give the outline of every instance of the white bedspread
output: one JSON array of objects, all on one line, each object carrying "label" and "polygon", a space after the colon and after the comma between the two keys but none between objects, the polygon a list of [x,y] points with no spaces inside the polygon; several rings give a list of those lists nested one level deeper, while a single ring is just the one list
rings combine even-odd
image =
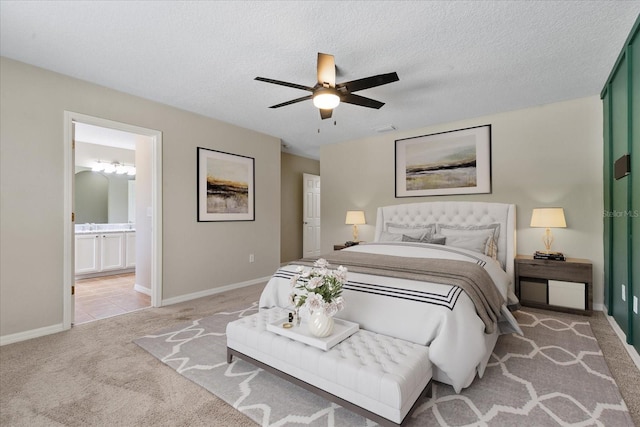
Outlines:
[{"label": "white bedspread", "polygon": [[[470,298],[458,287],[425,282],[349,272],[348,281],[342,293],[347,306],[336,317],[359,323],[361,328],[427,346],[432,363],[447,376],[456,393],[470,384],[483,360],[492,349],[487,345],[496,341],[486,339],[483,322],[478,316]],[[506,300],[510,279],[494,260],[481,254],[447,246],[395,242],[362,244],[344,250],[410,257],[441,258],[468,261],[482,265],[489,274]],[[261,308],[270,308],[275,306],[292,308],[289,301],[292,288],[290,279],[296,272],[297,265],[288,265],[279,269],[270,280],[262,293],[259,304]],[[517,324],[505,306],[502,311],[514,328],[518,329]],[[482,376],[482,368],[477,373]]]}]

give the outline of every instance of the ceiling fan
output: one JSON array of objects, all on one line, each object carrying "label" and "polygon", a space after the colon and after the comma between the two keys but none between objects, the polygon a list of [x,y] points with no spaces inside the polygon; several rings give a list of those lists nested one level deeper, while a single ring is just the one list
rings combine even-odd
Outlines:
[{"label": "ceiling fan", "polygon": [[352,93],[394,82],[399,80],[397,72],[377,75],[342,83],[335,84],[336,72],[335,61],[333,55],[318,53],[317,68],[317,83],[312,87],[257,76],[255,80],[294,88],[312,92],[310,95],[274,105],[268,108],[277,108],[312,99],[315,106],[320,109],[321,119],[331,118],[333,109],[341,102],[377,109],[381,108],[385,103]]}]

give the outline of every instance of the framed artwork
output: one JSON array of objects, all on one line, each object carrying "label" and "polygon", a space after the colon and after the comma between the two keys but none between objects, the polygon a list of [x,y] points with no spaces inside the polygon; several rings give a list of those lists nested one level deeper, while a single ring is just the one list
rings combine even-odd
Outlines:
[{"label": "framed artwork", "polygon": [[197,152],[197,207],[198,213],[197,218],[198,222],[211,221],[255,221],[254,198],[255,200],[254,181],[255,162],[254,158],[198,147]]},{"label": "framed artwork", "polygon": [[491,193],[491,124],[469,128],[397,140],[395,142],[395,198],[405,197]]}]

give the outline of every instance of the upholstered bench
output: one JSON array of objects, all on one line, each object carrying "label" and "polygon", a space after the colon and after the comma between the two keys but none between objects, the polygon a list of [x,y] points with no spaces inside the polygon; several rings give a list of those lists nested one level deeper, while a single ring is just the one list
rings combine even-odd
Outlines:
[{"label": "upholstered bench", "polygon": [[268,331],[265,326],[287,316],[288,311],[278,308],[272,308],[229,323],[227,327],[227,362],[231,363],[234,355],[316,393],[370,419],[383,425],[400,425],[418,404],[420,397],[431,392],[432,365],[429,360],[427,347],[364,330],[358,332],[326,351]]}]

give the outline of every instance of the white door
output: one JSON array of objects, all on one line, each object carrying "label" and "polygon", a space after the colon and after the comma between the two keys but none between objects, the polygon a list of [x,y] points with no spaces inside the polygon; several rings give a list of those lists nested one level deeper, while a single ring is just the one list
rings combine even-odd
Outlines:
[{"label": "white door", "polygon": [[116,270],[123,269],[125,264],[123,253],[124,253],[124,233],[106,233],[101,235],[100,239],[101,243],[100,248],[101,271]]},{"label": "white door", "polygon": [[318,256],[321,250],[320,245],[320,228],[321,224],[320,205],[320,176],[309,174],[303,174],[303,257]]}]

